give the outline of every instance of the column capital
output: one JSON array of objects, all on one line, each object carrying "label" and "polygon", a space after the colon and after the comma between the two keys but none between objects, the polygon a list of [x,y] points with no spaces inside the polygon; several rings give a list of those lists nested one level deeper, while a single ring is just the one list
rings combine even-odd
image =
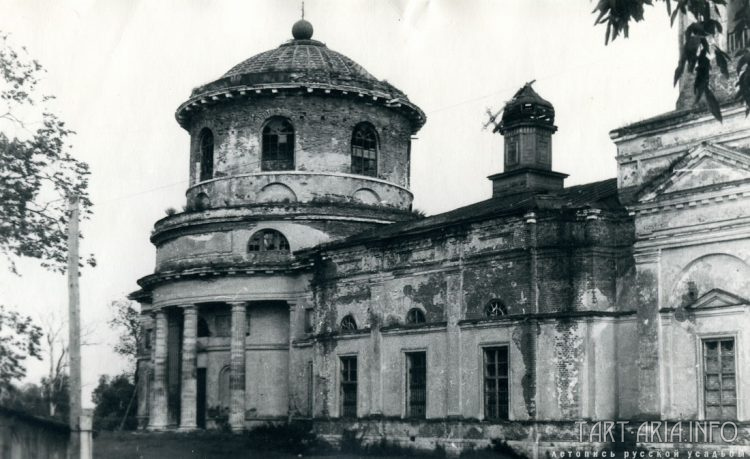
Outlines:
[{"label": "column capital", "polygon": [[179,306],[182,310],[184,314],[189,314],[187,313],[196,314],[198,310],[198,306],[195,304],[185,304],[180,306]]},{"label": "column capital", "polygon": [[230,305],[232,310],[246,309],[247,307],[248,302],[246,301],[237,301],[235,302],[227,302],[228,305]]}]

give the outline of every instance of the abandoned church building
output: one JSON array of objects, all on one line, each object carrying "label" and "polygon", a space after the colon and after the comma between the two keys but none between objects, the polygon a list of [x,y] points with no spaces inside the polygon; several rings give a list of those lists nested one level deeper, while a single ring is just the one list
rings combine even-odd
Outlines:
[{"label": "abandoned church building", "polygon": [[[302,19],[293,25],[291,40],[238,64],[217,80],[197,88],[176,111],[177,122],[190,134],[190,179],[185,210],[157,221],[150,240],[157,248],[155,272],[138,280],[140,289],[130,297],[140,302],[147,339],[140,350],[138,412],[141,428],[154,430],[218,428],[223,422],[238,431],[269,422],[310,419],[317,433],[332,439],[353,427],[370,439],[386,438],[420,446],[485,444],[495,437],[523,446],[577,437],[576,421],[621,419],[750,420],[749,342],[750,252],[750,125],[740,104],[725,103],[723,124],[693,102],[692,82],[685,76],[676,110],[611,131],[617,148],[618,178],[566,188],[566,174],[552,170],[556,109],[527,83],[508,102],[494,132],[504,144],[504,172],[489,171],[493,195],[487,200],[426,218],[413,213],[410,186],[410,139],[427,121],[424,112],[400,90],[313,38],[313,25]],[[713,84],[724,100],[730,99],[733,83],[717,77]],[[730,52],[748,38],[722,36]]]}]

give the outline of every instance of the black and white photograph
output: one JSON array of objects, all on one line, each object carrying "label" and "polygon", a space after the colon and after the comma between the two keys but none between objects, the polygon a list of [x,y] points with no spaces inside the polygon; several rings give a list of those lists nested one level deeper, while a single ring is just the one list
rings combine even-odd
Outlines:
[{"label": "black and white photograph", "polygon": [[750,457],[750,0],[0,0],[0,459],[328,458],[620,459]]}]

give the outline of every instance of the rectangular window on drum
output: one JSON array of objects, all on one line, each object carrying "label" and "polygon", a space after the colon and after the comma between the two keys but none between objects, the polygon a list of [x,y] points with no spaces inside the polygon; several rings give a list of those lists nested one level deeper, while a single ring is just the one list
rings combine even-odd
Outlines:
[{"label": "rectangular window on drum", "polygon": [[346,417],[353,418],[357,417],[357,360],[356,356],[340,357],[341,374],[340,383],[341,416]]},{"label": "rectangular window on drum", "polygon": [[507,420],[509,417],[509,354],[507,346],[484,348],[484,404],[485,418],[491,420]]},{"label": "rectangular window on drum", "polygon": [[735,361],[735,342],[733,338],[703,340],[704,397],[705,418],[711,420],[737,419],[737,407]]},{"label": "rectangular window on drum", "polygon": [[411,352],[406,354],[406,377],[407,381],[406,388],[406,416],[412,418],[425,418],[426,414],[426,391],[427,387],[426,378],[426,352]]}]

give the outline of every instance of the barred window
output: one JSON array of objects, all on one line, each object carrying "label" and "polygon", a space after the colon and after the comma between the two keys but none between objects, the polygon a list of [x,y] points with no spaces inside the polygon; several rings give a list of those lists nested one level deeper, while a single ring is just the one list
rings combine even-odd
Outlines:
[{"label": "barred window", "polygon": [[288,241],[284,235],[278,231],[271,229],[265,229],[254,233],[248,244],[248,252],[288,252],[290,248]]},{"label": "barred window", "polygon": [[212,131],[207,128],[203,128],[200,132],[199,138],[200,152],[200,181],[208,180],[213,178],[214,146],[214,137]]},{"label": "barred window", "polygon": [[342,332],[352,332],[357,330],[357,325],[354,319],[351,315],[346,315],[341,321],[340,325]]},{"label": "barred window", "polygon": [[377,135],[374,127],[368,123],[359,123],[354,130],[351,145],[351,173],[372,176],[377,176]]},{"label": "barred window", "polygon": [[408,311],[406,318],[407,324],[422,324],[426,322],[425,314],[421,309],[417,308],[413,308]]},{"label": "barred window", "polygon": [[341,417],[357,417],[357,360],[356,356],[340,357],[341,371],[340,385],[341,413]]},{"label": "barred window", "polygon": [[737,419],[736,379],[735,368],[735,343],[733,338],[703,340],[704,387],[705,418],[711,420]]},{"label": "barred window", "polygon": [[427,387],[426,362],[426,352],[411,352],[406,354],[406,375],[407,379],[406,390],[406,415],[411,418],[425,418],[426,414],[426,391]]},{"label": "barred window", "polygon": [[295,136],[294,129],[291,123],[288,119],[280,117],[273,117],[265,125],[262,132],[262,152],[261,171],[294,170],[294,152]]},{"label": "barred window", "polygon": [[484,404],[485,418],[491,420],[504,420],[509,418],[509,359],[507,346],[502,346],[498,347],[484,348]]},{"label": "barred window", "polygon": [[486,304],[485,309],[485,316],[487,317],[494,318],[503,316],[507,314],[507,308],[505,304],[501,300],[497,299],[492,299]]}]

